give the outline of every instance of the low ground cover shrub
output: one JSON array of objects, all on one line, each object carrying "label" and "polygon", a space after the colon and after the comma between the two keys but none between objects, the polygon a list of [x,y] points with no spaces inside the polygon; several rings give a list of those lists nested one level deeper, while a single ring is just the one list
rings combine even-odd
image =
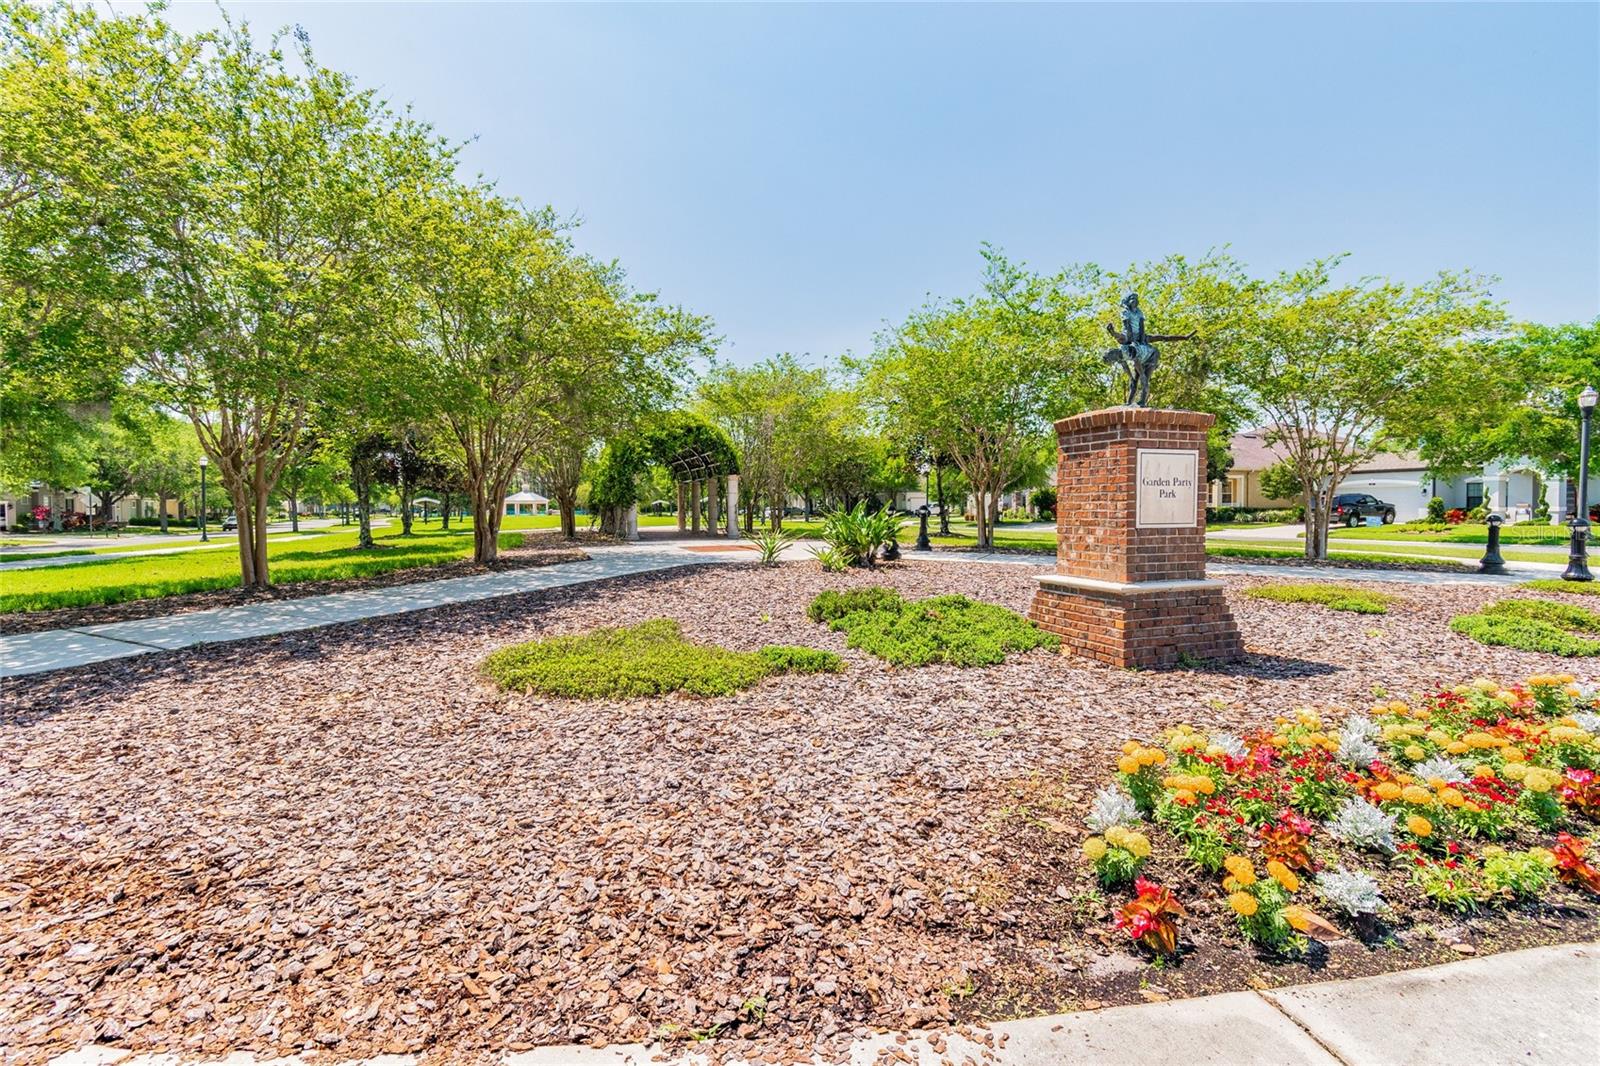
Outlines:
[{"label": "low ground cover shrub", "polygon": [[1600,641],[1584,634],[1600,634],[1600,613],[1579,606],[1538,599],[1512,599],[1495,602],[1479,612],[1454,617],[1449,625],[1451,629],[1486,645],[1512,647],[1517,649],[1573,657],[1600,656]]},{"label": "low ground cover shrub", "polygon": [[[1382,700],[1363,712],[1332,719],[1304,709],[1247,738],[1180,725],[1153,739],[1130,739],[1123,748],[1113,782],[1096,795],[1085,820],[1092,833],[1083,851],[1102,883],[1113,886],[1138,877],[1141,891],[1128,906],[1142,914],[1157,884],[1193,880],[1191,867],[1220,880],[1220,891],[1243,938],[1270,953],[1304,952],[1310,939],[1340,936],[1345,928],[1370,937],[1377,922],[1405,907],[1475,910],[1539,899],[1562,884],[1600,896],[1600,871],[1588,860],[1584,836],[1600,822],[1600,692],[1577,686],[1570,675],[1539,675],[1510,687],[1484,679],[1431,693],[1414,701]],[[1177,937],[1148,938],[1124,916],[1117,926],[1158,951],[1173,951]],[[1181,913],[1163,910],[1174,923]]]},{"label": "low ground cover shrub", "polygon": [[1013,611],[958,595],[941,596],[909,602],[885,586],[819,594],[808,607],[808,617],[846,634],[848,646],[863,650],[899,666],[919,666],[939,662],[967,666],[1003,663],[1009,652],[1059,647],[1059,638],[1044,632]]},{"label": "low ground cover shrub", "polygon": [[1353,586],[1313,582],[1263,584],[1246,591],[1247,596],[1287,603],[1308,603],[1321,605],[1333,610],[1370,614],[1383,614],[1396,597]]},{"label": "low ground cover shrub", "polygon": [[752,653],[686,642],[676,620],[656,619],[630,627],[600,629],[581,635],[556,637],[510,646],[493,653],[483,662],[483,672],[504,689],[575,698],[642,697],[680,691],[695,696],[723,696],[750,686],[768,676],[783,672],[802,673],[837,672],[843,668],[842,660],[833,653],[817,649],[770,645]]},{"label": "low ground cover shrub", "polygon": [[1600,596],[1600,582],[1571,582],[1559,579],[1538,579],[1521,583],[1518,587],[1534,591],[1573,594],[1587,596]]}]

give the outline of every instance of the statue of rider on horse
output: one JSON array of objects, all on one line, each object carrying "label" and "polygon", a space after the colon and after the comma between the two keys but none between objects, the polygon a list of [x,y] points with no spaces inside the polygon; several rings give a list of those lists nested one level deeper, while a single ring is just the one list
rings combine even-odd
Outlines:
[{"label": "statue of rider on horse", "polygon": [[1102,356],[1107,363],[1121,366],[1129,375],[1126,405],[1143,407],[1148,406],[1150,377],[1159,361],[1159,351],[1153,342],[1177,342],[1192,339],[1198,335],[1195,331],[1185,335],[1163,335],[1147,333],[1144,314],[1140,308],[1137,294],[1129,293],[1122,301],[1122,329],[1120,333],[1108,322],[1104,327],[1118,343],[1119,347],[1108,351]]}]

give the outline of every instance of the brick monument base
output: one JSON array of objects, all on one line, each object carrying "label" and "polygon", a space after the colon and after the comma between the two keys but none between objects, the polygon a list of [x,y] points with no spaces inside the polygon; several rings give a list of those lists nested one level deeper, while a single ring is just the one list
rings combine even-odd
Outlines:
[{"label": "brick monument base", "polygon": [[1204,537],[1206,434],[1215,417],[1204,413],[1117,406],[1064,419],[1054,424],[1058,437],[1057,508],[1058,560],[1055,574],[1042,577],[1029,616],[1042,628],[1060,636],[1066,649],[1118,667],[1162,668],[1188,660],[1230,661],[1245,654],[1241,639],[1224,597],[1222,583],[1205,577]]}]

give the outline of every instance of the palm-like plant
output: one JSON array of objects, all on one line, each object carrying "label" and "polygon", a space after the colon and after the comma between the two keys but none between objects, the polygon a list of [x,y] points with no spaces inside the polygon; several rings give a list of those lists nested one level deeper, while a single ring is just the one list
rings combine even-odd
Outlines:
[{"label": "palm-like plant", "polygon": [[892,542],[896,542],[905,522],[887,506],[876,512],[868,512],[863,501],[851,509],[835,511],[824,518],[822,536],[831,549],[850,559],[853,565],[874,566],[879,551]]},{"label": "palm-like plant", "polygon": [[760,562],[765,565],[776,565],[783,550],[799,539],[799,534],[784,530],[762,530],[751,533],[745,533],[745,538],[755,545],[760,555]]}]

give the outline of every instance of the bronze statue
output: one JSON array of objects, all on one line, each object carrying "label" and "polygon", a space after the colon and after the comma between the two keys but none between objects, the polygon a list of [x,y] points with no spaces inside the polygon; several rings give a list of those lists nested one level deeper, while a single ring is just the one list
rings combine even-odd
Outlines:
[{"label": "bronze statue", "polygon": [[1118,332],[1109,322],[1104,327],[1118,343],[1119,347],[1106,352],[1103,358],[1107,363],[1121,366],[1129,375],[1126,405],[1148,407],[1150,376],[1159,361],[1159,351],[1152,342],[1177,342],[1192,339],[1198,334],[1174,335],[1147,334],[1144,314],[1140,308],[1137,294],[1131,292],[1122,301],[1122,332]]}]

